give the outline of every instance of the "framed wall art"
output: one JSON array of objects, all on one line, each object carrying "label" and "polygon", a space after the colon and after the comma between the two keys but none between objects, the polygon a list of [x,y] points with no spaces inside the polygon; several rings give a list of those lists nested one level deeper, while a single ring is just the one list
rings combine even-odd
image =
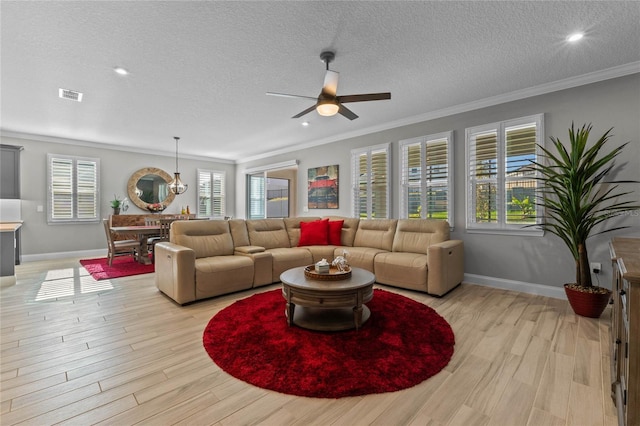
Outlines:
[{"label": "framed wall art", "polygon": [[313,168],[308,169],[308,209],[339,209],[339,193],[338,189],[339,179],[339,165],[326,166]]}]

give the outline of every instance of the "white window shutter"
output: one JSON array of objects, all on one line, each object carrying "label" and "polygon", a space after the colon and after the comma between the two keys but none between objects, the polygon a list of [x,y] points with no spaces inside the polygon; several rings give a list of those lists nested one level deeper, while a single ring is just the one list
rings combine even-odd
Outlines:
[{"label": "white window shutter", "polygon": [[198,177],[198,206],[197,213],[198,217],[223,218],[226,214],[226,207],[225,202],[226,198],[225,191],[225,185],[226,176],[225,172],[209,170],[198,169],[197,173]]},{"label": "white window shutter", "polygon": [[48,154],[47,158],[48,164],[48,223],[95,222],[99,220],[99,159],[85,158]]}]

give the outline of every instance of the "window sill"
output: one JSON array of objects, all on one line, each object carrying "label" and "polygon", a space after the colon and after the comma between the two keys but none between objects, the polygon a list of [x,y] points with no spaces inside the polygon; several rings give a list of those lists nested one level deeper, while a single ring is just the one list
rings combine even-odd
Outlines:
[{"label": "window sill", "polygon": [[466,228],[466,232],[472,234],[485,234],[502,235],[523,236],[536,237],[540,237],[544,236],[544,231],[540,229],[530,228],[512,228],[508,229],[500,228]]}]

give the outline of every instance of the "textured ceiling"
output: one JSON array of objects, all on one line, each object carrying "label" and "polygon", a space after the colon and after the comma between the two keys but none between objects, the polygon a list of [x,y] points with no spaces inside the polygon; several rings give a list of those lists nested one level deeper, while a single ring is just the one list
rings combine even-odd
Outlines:
[{"label": "textured ceiling", "polygon": [[[1,1],[1,128],[4,134],[23,133],[115,145],[136,150],[174,153],[174,136],[181,136],[180,154],[238,161],[291,147],[317,144],[409,122],[440,111],[583,75],[621,68],[627,73],[640,71],[640,2],[538,2],[509,1],[497,2],[350,2],[76,1]],[[310,100],[265,96],[267,90],[316,97],[324,79],[324,65],[318,57],[324,48],[337,51],[331,69],[340,72],[339,95],[391,91],[392,100],[347,105],[361,117],[351,122],[342,116],[322,117],[313,112],[297,120],[290,117],[313,104]],[[82,104],[57,98],[59,87],[84,92]],[[570,45],[564,38],[577,29],[586,33],[582,42]],[[132,73],[123,78],[112,71],[118,65]]]}]

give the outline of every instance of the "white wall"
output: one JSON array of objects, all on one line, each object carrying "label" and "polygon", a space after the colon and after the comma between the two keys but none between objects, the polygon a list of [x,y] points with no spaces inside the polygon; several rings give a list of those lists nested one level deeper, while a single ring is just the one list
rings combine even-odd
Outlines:
[{"label": "white wall", "polygon": [[[623,77],[507,103],[388,130],[250,162],[238,165],[236,172],[237,189],[236,202],[236,216],[244,218],[245,202],[244,169],[298,159],[298,180],[305,183],[308,168],[334,164],[340,164],[339,194],[340,208],[336,210],[313,210],[303,213],[306,202],[306,185],[298,184],[298,210],[301,216],[350,215],[351,195],[350,150],[392,141],[392,174],[397,184],[399,154],[398,141],[418,136],[454,130],[455,196],[455,213],[453,238],[465,240],[465,273],[481,282],[485,277],[517,283],[538,284],[557,287],[574,280],[574,263],[569,251],[559,239],[549,234],[539,237],[472,234],[465,232],[465,128],[478,125],[541,113],[545,114],[545,143],[551,135],[565,140],[572,121],[579,125],[593,123],[592,137],[598,137],[611,126],[615,129],[611,147],[630,141],[619,162],[628,162],[618,172],[617,178],[640,181],[640,73]],[[590,261],[603,263],[603,270],[599,277],[601,284],[610,286],[611,268],[608,252],[607,243],[613,235],[629,235],[640,236],[640,210],[631,214],[617,219],[615,223],[631,227],[626,230],[594,237],[589,241]],[[399,193],[393,190],[393,217],[399,217]],[[634,198],[640,200],[640,184],[625,184],[625,189],[635,191]]]},{"label": "white wall", "polygon": [[[168,156],[119,151],[108,147],[101,148],[95,144],[85,144],[62,140],[54,142],[10,137],[2,137],[1,144],[21,145],[25,148],[21,153],[21,212],[24,223],[21,229],[22,259],[26,261],[60,256],[66,254],[83,255],[81,252],[103,250],[106,255],[106,242],[102,223],[74,225],[47,225],[47,183],[46,174],[48,153],[92,157],[100,158],[100,217],[108,217],[112,212],[110,202],[114,196],[127,197],[127,184],[130,176],[139,169],[146,167],[157,167],[172,175],[175,167],[175,156]],[[200,168],[226,171],[227,182],[228,208],[233,210],[235,199],[235,164],[189,159],[181,156],[179,164],[182,180],[190,186],[186,193],[177,196],[172,204],[166,209],[164,213],[179,213],[182,206],[188,206],[195,213],[197,202],[196,169]],[[129,210],[121,214],[140,214],[147,213],[129,202]],[[37,206],[43,206],[44,212],[37,212]]]}]

